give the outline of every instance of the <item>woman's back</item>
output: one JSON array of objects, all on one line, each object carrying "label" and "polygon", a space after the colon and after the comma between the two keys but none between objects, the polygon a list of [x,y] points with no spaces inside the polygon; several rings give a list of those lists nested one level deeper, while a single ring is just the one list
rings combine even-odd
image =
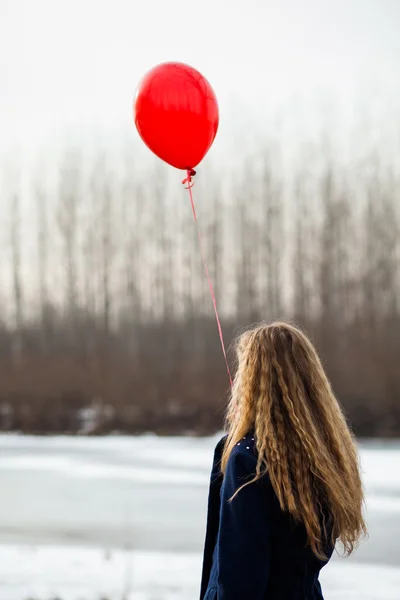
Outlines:
[{"label": "woman's back", "polygon": [[307,534],[303,525],[294,522],[290,514],[283,512],[267,474],[255,483],[243,489],[240,501],[238,496],[231,504],[229,500],[236,490],[247,480],[254,477],[257,461],[257,457],[253,433],[249,433],[236,447],[230,456],[225,478],[218,476],[219,466],[226,437],[216,447],[210,487],[206,542],[204,558],[201,599],[207,600],[319,600],[323,598],[318,578],[320,570],[328,561],[334,549],[328,544],[325,550],[328,557],[324,560],[318,559],[307,544]]},{"label": "woman's back", "polygon": [[228,435],[216,447],[211,479],[201,598],[208,600],[319,600],[323,598],[318,578],[321,568],[328,562],[337,540],[341,541],[347,553],[351,552],[358,539],[365,530],[362,514],[363,493],[359,474],[356,447],[314,348],[304,335],[292,326],[279,323],[260,326],[240,338],[238,352],[239,365],[235,380],[228,418]]}]

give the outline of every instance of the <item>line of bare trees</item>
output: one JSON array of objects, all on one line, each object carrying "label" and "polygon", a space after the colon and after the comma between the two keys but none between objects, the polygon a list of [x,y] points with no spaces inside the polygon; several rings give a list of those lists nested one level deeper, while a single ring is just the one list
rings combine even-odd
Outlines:
[{"label": "line of bare trees", "polygon": [[[25,186],[15,171],[5,170],[1,179],[0,272],[1,276],[0,353],[0,429],[30,432],[185,431],[208,432],[220,427],[228,384],[188,199],[179,182],[179,174],[156,163],[140,170],[128,153],[115,165],[104,152],[89,162],[79,151],[68,150],[60,161],[56,180],[49,184],[46,172],[36,172]],[[378,153],[353,166],[322,158],[317,150],[289,166],[284,164],[276,148],[266,148],[226,180],[214,174],[211,164],[199,172],[194,190],[211,273],[228,342],[242,326],[261,319],[290,318],[303,325],[316,341],[334,386],[357,433],[361,435],[400,435],[400,176]]]}]

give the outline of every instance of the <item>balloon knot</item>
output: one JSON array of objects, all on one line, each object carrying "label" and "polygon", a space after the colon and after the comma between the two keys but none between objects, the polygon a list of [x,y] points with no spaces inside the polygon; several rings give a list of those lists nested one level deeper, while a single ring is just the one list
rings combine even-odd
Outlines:
[{"label": "balloon knot", "polygon": [[192,178],[196,175],[196,171],[193,169],[187,169],[187,176],[182,182],[183,185],[188,184],[185,188],[185,189],[189,189],[193,187],[194,183],[192,180]]}]

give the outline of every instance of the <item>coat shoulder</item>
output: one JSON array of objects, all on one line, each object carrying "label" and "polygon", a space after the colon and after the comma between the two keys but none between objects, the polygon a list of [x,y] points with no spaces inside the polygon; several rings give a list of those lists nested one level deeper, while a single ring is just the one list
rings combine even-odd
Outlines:
[{"label": "coat shoulder", "polygon": [[[254,434],[251,432],[243,437],[233,448],[229,458],[228,464],[231,466],[238,461],[251,472],[254,472],[257,464],[257,452]],[[228,436],[226,435],[220,439],[215,448],[213,464],[214,464],[214,468],[221,463],[223,452]]]},{"label": "coat shoulder", "polygon": [[232,452],[232,456],[238,456],[236,455],[245,456],[249,460],[253,459],[257,460],[257,451],[255,439],[254,434],[250,433],[237,442]]},{"label": "coat shoulder", "polygon": [[237,442],[233,448],[228,460],[227,469],[227,473],[231,476],[235,476],[240,473],[243,476],[250,477],[255,476],[257,464],[257,451],[254,436],[250,433]]},{"label": "coat shoulder", "polygon": [[224,435],[218,442],[215,448],[215,452],[219,452],[222,454],[226,441],[228,436],[226,435]]},{"label": "coat shoulder", "polygon": [[215,447],[214,454],[213,462],[214,468],[217,464],[220,465],[222,458],[223,452],[227,438],[227,435],[226,435],[220,439]]}]

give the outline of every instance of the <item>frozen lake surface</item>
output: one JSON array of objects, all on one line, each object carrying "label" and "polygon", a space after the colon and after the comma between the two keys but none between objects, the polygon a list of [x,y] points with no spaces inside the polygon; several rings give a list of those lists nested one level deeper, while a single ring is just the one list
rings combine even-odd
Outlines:
[{"label": "frozen lake surface", "polygon": [[[57,596],[64,600],[121,600],[123,596],[137,600],[196,600],[198,594],[209,472],[216,437],[206,439],[141,437],[75,438],[57,437],[47,438],[7,435],[0,438],[0,600],[49,600]],[[350,560],[334,557],[321,576],[327,599],[376,600],[400,598],[400,443],[371,442],[360,445],[367,499],[367,519],[370,535]]]}]

